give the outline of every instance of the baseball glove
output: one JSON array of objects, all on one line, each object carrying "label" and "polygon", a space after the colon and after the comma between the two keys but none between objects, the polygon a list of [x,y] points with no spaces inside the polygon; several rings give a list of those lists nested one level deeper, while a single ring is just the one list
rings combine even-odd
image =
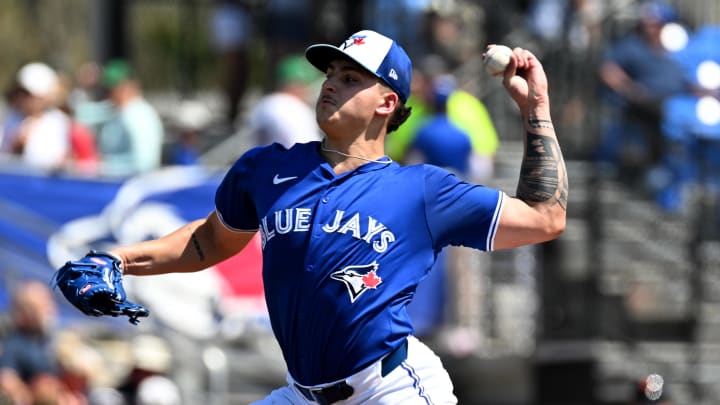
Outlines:
[{"label": "baseball glove", "polygon": [[122,283],[121,261],[116,257],[106,252],[90,251],[86,256],[79,260],[66,262],[53,276],[54,288],[59,288],[67,300],[86,315],[95,316],[109,315],[115,317],[125,315],[129,317],[130,324],[138,324],[140,317],[146,317],[150,314],[147,309],[140,305],[128,301]]}]

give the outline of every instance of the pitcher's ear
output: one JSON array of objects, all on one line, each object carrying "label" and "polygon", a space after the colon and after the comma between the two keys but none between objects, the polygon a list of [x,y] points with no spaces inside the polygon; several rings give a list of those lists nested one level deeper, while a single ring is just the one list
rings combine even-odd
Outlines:
[{"label": "pitcher's ear", "polygon": [[392,115],[396,109],[400,102],[399,97],[395,92],[388,88],[384,87],[382,96],[383,100],[382,104],[377,107],[376,112],[381,115]]}]

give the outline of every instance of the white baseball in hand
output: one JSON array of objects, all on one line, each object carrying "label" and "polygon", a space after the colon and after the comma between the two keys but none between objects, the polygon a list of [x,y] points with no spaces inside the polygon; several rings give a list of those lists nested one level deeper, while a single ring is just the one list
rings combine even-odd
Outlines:
[{"label": "white baseball in hand", "polygon": [[494,45],[485,52],[483,59],[484,66],[487,73],[493,76],[500,76],[504,74],[505,69],[509,63],[512,52],[511,48],[503,45]]}]

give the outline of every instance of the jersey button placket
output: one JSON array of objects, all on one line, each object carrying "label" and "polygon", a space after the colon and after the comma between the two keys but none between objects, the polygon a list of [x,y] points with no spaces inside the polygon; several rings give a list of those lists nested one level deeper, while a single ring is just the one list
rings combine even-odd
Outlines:
[{"label": "jersey button placket", "polygon": [[334,190],[335,186],[331,185],[324,191],[321,199],[321,203],[323,204],[327,204],[330,200],[330,195],[333,190]]},{"label": "jersey button placket", "polygon": [[[330,200],[330,195],[331,191],[334,187],[330,186],[322,192],[322,196],[320,199],[320,204],[317,205],[315,216],[317,222],[320,218],[324,218],[327,211],[326,205]],[[322,228],[322,224],[316,222],[313,228],[313,233],[312,238],[320,238],[323,234]]]},{"label": "jersey button placket", "polygon": [[337,178],[335,181],[331,182],[331,183],[323,193],[322,195],[321,202],[322,204],[326,204],[330,201],[331,197],[331,195],[337,187],[337,182],[338,184]]}]

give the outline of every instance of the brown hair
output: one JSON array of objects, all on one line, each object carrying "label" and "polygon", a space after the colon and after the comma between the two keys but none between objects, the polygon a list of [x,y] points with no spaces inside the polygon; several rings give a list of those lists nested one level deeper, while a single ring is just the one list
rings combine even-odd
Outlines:
[{"label": "brown hair", "polygon": [[390,133],[398,129],[410,116],[412,111],[412,107],[406,106],[400,102],[397,107],[388,121],[386,129],[386,133]]}]

